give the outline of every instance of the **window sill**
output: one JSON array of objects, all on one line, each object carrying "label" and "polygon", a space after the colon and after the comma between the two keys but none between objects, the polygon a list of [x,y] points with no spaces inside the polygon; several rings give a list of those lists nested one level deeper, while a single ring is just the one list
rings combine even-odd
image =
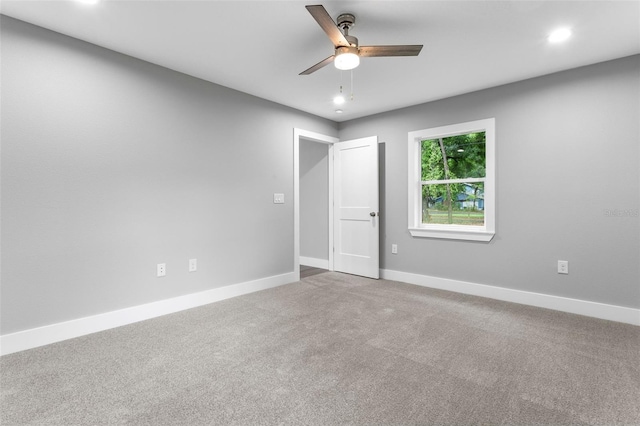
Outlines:
[{"label": "window sill", "polygon": [[428,238],[449,239],[475,241],[488,242],[492,240],[496,232],[489,232],[485,230],[479,230],[447,229],[410,228],[409,231],[413,237]]}]

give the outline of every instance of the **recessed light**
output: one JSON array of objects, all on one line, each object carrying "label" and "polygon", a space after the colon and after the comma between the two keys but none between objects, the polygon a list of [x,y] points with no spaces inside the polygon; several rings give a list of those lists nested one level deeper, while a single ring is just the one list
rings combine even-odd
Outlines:
[{"label": "recessed light", "polygon": [[340,109],[336,109],[335,112],[338,114],[342,114],[343,112],[344,111]]},{"label": "recessed light", "polygon": [[554,31],[549,35],[548,40],[551,43],[559,43],[567,40],[572,34],[571,30],[568,28],[561,28]]},{"label": "recessed light", "polygon": [[96,4],[101,0],[75,0],[79,3],[91,5]]}]

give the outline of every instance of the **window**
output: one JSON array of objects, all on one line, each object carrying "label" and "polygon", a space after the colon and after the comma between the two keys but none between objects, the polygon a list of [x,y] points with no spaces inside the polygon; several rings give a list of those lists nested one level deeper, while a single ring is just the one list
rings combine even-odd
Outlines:
[{"label": "window", "polygon": [[490,241],[495,233],[495,118],[409,132],[408,137],[408,187],[408,227],[412,236],[483,241]]}]

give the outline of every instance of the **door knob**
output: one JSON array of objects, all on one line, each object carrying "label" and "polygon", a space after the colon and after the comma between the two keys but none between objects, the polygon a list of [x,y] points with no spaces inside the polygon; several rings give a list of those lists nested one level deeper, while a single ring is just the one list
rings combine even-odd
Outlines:
[{"label": "door knob", "polygon": [[371,217],[375,217],[376,216],[376,212],[371,212],[369,213]]}]

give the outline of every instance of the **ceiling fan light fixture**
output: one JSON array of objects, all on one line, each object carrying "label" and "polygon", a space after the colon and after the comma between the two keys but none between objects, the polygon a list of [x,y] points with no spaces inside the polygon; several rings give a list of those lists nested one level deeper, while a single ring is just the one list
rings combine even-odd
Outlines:
[{"label": "ceiling fan light fixture", "polygon": [[336,49],[334,63],[336,68],[342,70],[350,70],[355,68],[359,65],[360,61],[358,54],[358,48],[351,46],[341,46]]}]

